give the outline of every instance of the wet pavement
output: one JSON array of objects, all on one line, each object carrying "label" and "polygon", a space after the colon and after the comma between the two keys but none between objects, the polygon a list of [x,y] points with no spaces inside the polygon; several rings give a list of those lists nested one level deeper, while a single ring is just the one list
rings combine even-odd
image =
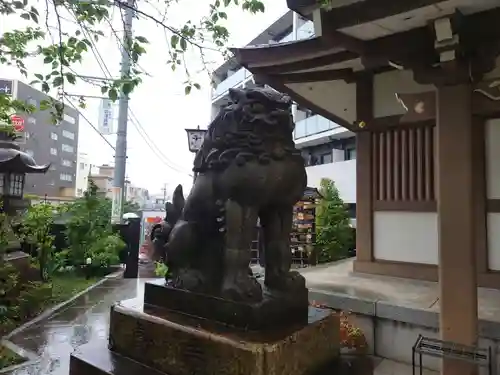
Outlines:
[{"label": "wet pavement", "polygon": [[[8,338],[7,346],[30,359],[25,365],[14,370],[7,372],[0,370],[0,375],[68,375],[70,355],[81,345],[89,343],[101,347],[106,344],[108,335],[110,308],[116,302],[127,299],[135,299],[142,304],[144,289],[144,283],[154,278],[154,265],[150,264],[140,266],[139,273],[140,279],[131,279],[111,278],[93,289],[47,319],[38,322]],[[409,375],[412,367],[387,360],[376,360],[373,375]],[[327,267],[312,267],[305,271],[301,270],[308,280],[309,287],[317,285],[321,278],[315,280],[315,275],[326,271]],[[353,284],[339,279],[339,283],[329,282],[324,289],[335,290],[340,287],[347,288]],[[263,270],[258,267],[253,267],[255,273],[261,274]],[[329,272],[328,277],[330,280],[336,273]],[[423,371],[427,375],[436,373]],[[346,267],[340,265],[341,270]],[[354,374],[349,370],[347,374]]]},{"label": "wet pavement", "polygon": [[144,283],[150,279],[142,278],[140,279],[109,279],[52,316],[48,319],[35,324],[9,338],[10,342],[26,352],[29,358],[34,359],[24,366],[12,371],[0,374],[17,375],[68,375],[70,354],[79,346],[87,343],[107,341],[110,307],[117,301],[133,298],[143,298]]}]

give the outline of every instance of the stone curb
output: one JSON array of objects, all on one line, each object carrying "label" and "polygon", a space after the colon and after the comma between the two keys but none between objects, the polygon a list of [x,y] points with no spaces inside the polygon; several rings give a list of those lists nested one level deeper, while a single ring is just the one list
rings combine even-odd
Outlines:
[{"label": "stone curb", "polygon": [[69,305],[77,299],[91,291],[93,289],[101,285],[105,282],[110,279],[115,278],[122,274],[123,274],[124,270],[119,270],[106,276],[94,284],[65,301],[46,310],[28,322],[13,330],[7,335],[3,337],[4,340],[8,340],[13,336],[27,329],[37,323],[48,318],[60,310]]},{"label": "stone curb", "polygon": [[[313,284],[309,288],[309,299],[324,304],[328,307],[339,310],[343,310],[377,319],[391,320],[412,325],[425,327],[429,329],[438,330],[439,326],[439,312],[434,310],[420,308],[409,306],[404,306],[398,305],[392,302],[376,300],[370,300],[358,297],[354,297],[349,295],[315,289]],[[496,340],[500,340],[500,323],[495,321],[491,321],[479,319],[478,324],[480,338]]]}]

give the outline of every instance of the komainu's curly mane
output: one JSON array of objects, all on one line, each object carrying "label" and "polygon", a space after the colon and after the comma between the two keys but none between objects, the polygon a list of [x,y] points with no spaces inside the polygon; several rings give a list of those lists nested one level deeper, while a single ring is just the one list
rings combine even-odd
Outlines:
[{"label": "komainu's curly mane", "polygon": [[229,93],[232,102],[222,109],[209,126],[202,147],[197,153],[194,164],[194,172],[202,172],[213,169],[222,170],[234,159],[238,164],[243,164],[247,161],[257,159],[264,164],[272,159],[279,160],[288,156],[301,157],[293,142],[293,135],[294,125],[291,110],[291,99],[287,96],[269,88],[258,88],[244,90],[230,89]]}]

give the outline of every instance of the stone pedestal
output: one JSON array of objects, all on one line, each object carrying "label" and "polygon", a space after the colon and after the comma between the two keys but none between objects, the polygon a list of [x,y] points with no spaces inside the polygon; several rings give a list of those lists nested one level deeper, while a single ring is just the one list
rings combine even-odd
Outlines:
[{"label": "stone pedestal", "polygon": [[[339,331],[339,317],[329,310],[309,307],[306,321],[262,329],[251,330],[228,326],[215,319],[195,317],[135,300],[128,300],[116,304],[111,311],[109,343],[108,349],[82,348],[71,356],[71,375],[115,374],[120,375],[139,373],[146,375],[168,374],[173,375],[307,375],[324,374],[323,370],[338,358],[340,338]],[[256,307],[232,306],[237,311],[242,310],[250,316],[259,317],[263,311],[278,312],[268,306],[275,306],[269,300]],[[224,301],[212,301],[208,308],[229,311]],[[157,293],[161,293],[161,283],[148,285]],[[177,295],[180,300],[184,300],[188,296],[181,293]],[[244,320],[242,315],[239,319],[234,320],[238,325]],[[205,302],[214,297],[198,297]],[[256,318],[253,322],[262,323],[262,319]],[[286,310],[281,312],[286,321]],[[163,291],[168,294],[175,292],[171,290]],[[187,306],[184,302],[178,306]]]}]

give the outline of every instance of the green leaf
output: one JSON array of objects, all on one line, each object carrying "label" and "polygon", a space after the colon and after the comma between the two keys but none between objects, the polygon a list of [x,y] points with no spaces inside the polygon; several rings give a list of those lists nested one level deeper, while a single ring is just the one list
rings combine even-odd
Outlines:
[{"label": "green leaf", "polygon": [[185,87],[185,95],[189,95],[191,93],[192,87],[193,86],[189,85]]},{"label": "green leaf", "polygon": [[44,78],[42,74],[37,73],[33,75],[35,76],[35,77],[40,80],[43,80]]},{"label": "green leaf", "polygon": [[108,86],[102,86],[101,89],[101,93],[104,94],[107,92],[108,92],[109,88]]},{"label": "green leaf", "polygon": [[50,87],[48,83],[47,82],[43,82],[42,85],[42,90],[44,93],[48,93],[50,91]]},{"label": "green leaf", "polygon": [[145,37],[141,36],[137,36],[135,39],[139,42],[141,43],[148,44],[149,42]]},{"label": "green leaf", "polygon": [[123,94],[127,96],[132,92],[133,88],[133,84],[129,82],[127,82],[123,84],[122,87]]},{"label": "green leaf", "polygon": [[176,48],[179,41],[179,36],[174,34],[174,35],[171,36],[171,46],[174,50]]},{"label": "green leaf", "polygon": [[186,51],[187,49],[187,43],[185,38],[182,38],[180,41],[180,46],[183,51]]},{"label": "green leaf", "polygon": [[28,13],[23,13],[19,16],[22,18],[26,20],[30,20],[31,18],[30,14]]},{"label": "green leaf", "polygon": [[52,83],[54,87],[58,87],[62,86],[64,82],[62,77],[60,76],[56,76],[58,77],[55,77]]},{"label": "green leaf", "polygon": [[118,97],[118,93],[116,89],[114,88],[110,88],[108,92],[108,94],[109,98],[113,101],[116,101]]},{"label": "green leaf", "polygon": [[193,84],[193,85],[196,89],[200,90],[201,88],[200,84],[196,83]]},{"label": "green leaf", "polygon": [[224,0],[224,6],[227,7],[230,5],[231,1],[232,0]]},{"label": "green leaf", "polygon": [[65,75],[67,80],[70,84],[75,84],[76,82],[76,78],[74,74],[70,73],[66,73]]},{"label": "green leaf", "polygon": [[39,22],[38,15],[32,12],[30,12],[30,16],[32,20],[36,23],[38,23]]},{"label": "green leaf", "polygon": [[52,63],[53,59],[54,60],[52,56],[46,56],[43,61],[46,64]]}]

